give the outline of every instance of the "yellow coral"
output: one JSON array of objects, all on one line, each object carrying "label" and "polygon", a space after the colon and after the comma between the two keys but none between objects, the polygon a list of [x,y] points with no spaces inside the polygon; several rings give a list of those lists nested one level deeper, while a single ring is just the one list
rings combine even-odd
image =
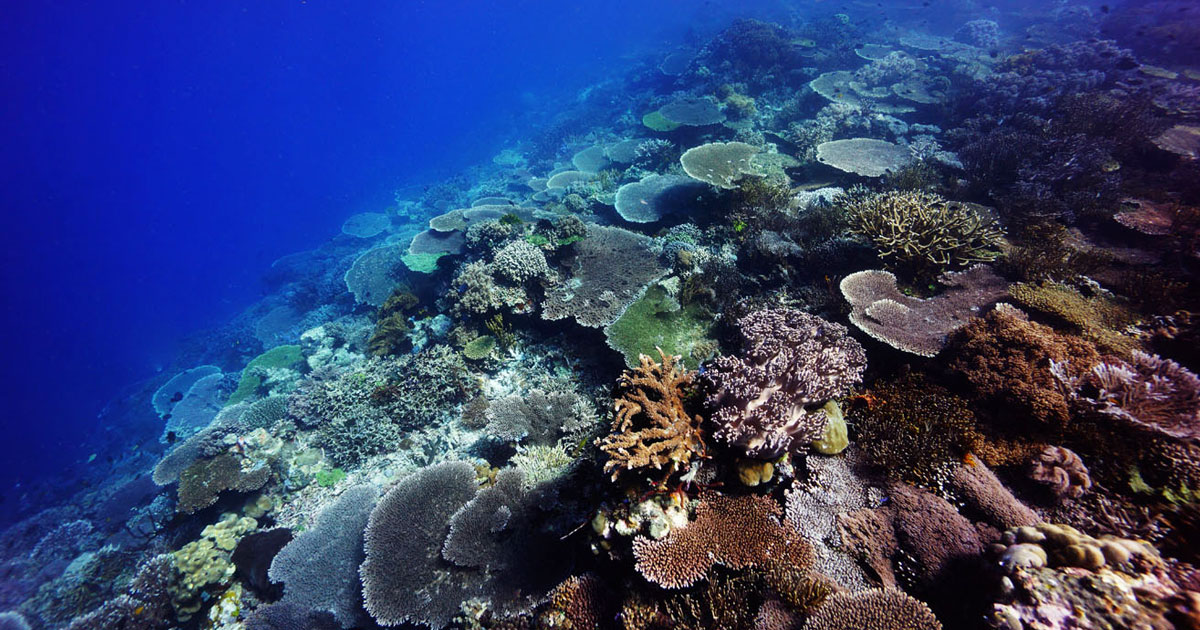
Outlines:
[{"label": "yellow coral", "polygon": [[1082,336],[1108,351],[1127,356],[1133,350],[1139,347],[1136,337],[1122,332],[1137,322],[1137,315],[1113,297],[1099,293],[1087,297],[1074,287],[1056,282],[1036,283],[1017,283],[1010,288],[1010,294],[1022,305],[1060,319],[1078,328]]}]

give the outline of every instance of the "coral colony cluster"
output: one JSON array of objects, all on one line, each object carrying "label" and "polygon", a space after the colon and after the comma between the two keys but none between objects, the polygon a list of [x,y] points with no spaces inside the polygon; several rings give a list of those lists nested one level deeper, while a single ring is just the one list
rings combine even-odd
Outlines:
[{"label": "coral colony cluster", "polygon": [[323,247],[276,260],[268,275],[269,294],[112,414],[155,415],[157,444],[128,458],[68,506],[51,507],[7,529],[0,547],[0,628],[281,630],[395,627],[836,630],[1200,628],[1200,385],[1196,278],[1200,241],[1200,76],[1195,68],[1150,66],[1116,42],[1077,32],[1101,23],[1066,10],[1011,32],[986,19],[967,22],[951,38],[904,30],[863,32],[846,16],[782,25],[741,19],[700,47],[662,51],[565,108],[546,129],[502,150],[471,179],[450,179],[380,212],[357,214]]}]

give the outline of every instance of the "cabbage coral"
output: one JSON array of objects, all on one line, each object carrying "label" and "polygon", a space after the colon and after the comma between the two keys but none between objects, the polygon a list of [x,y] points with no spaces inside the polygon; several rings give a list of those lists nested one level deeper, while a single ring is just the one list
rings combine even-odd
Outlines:
[{"label": "cabbage coral", "polygon": [[917,191],[891,191],[877,194],[851,194],[845,202],[851,231],[869,239],[886,262],[927,274],[953,267],[963,267],[974,263],[993,261],[998,255],[1005,231],[981,207],[947,200],[936,194]]},{"label": "cabbage coral", "polygon": [[665,470],[667,476],[688,466],[693,459],[706,456],[706,449],[700,433],[701,416],[692,416],[684,407],[684,399],[696,373],[680,368],[679,357],[668,356],[660,350],[661,364],[642,354],[639,367],[624,372],[617,384],[621,391],[615,403],[616,412],[611,434],[599,440],[597,445],[610,457],[603,469],[615,479],[623,470],[642,469]]}]

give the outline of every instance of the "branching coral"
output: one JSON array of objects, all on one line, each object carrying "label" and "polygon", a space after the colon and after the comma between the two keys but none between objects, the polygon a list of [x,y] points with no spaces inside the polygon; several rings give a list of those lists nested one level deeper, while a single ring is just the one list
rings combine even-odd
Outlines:
[{"label": "branching coral", "polygon": [[765,309],[748,314],[737,322],[742,349],[741,356],[724,356],[710,363],[700,379],[707,393],[706,405],[713,410],[712,421],[716,438],[757,458],[774,458],[786,452],[800,450],[821,436],[826,424],[826,413],[821,407],[828,401],[844,394],[859,381],[866,364],[865,352],[857,342],[848,336],[846,328],[794,309]]},{"label": "branching coral", "polygon": [[685,527],[673,529],[664,539],[656,540],[640,537],[635,540],[633,546],[637,570],[648,580],[666,588],[681,588],[696,583],[707,574],[714,563],[734,569],[758,568],[767,569],[782,565],[804,573],[813,565],[813,549],[790,524],[779,524],[780,507],[772,498],[759,496],[730,497],[713,494],[704,497],[696,510],[696,519]]},{"label": "branching coral", "polygon": [[618,382],[619,393],[615,403],[616,414],[610,434],[596,442],[609,458],[604,467],[605,473],[611,473],[614,480],[625,470],[662,471],[668,476],[688,466],[693,460],[707,456],[700,428],[702,417],[688,413],[684,403],[696,373],[681,368],[678,358],[661,353],[662,362],[658,363],[643,354],[640,358],[641,366],[624,372]]},{"label": "branching coral", "polygon": [[1035,283],[1019,283],[1010,288],[1010,293],[1015,300],[1025,306],[1071,324],[1086,338],[1104,349],[1121,354],[1125,354],[1137,348],[1139,343],[1135,337],[1124,332],[1138,320],[1135,313],[1107,292],[1096,291],[1086,295],[1074,286],[1056,282]]},{"label": "branching coral", "polygon": [[948,366],[951,371],[964,377],[976,395],[990,407],[1011,409],[1016,416],[1032,420],[1034,426],[1066,427],[1070,416],[1068,403],[1049,369],[1052,361],[1070,361],[1080,368],[1087,369],[1101,358],[1093,345],[1080,338],[1061,334],[1044,325],[1029,321],[1025,314],[1013,307],[1001,303],[984,317],[972,321],[953,337],[948,355]]},{"label": "branching coral", "polygon": [[995,260],[1005,233],[983,207],[959,202],[949,201],[936,194],[917,191],[891,191],[883,193],[850,195],[846,201],[846,211],[850,219],[850,230],[869,239],[886,262],[927,275],[946,269]]}]

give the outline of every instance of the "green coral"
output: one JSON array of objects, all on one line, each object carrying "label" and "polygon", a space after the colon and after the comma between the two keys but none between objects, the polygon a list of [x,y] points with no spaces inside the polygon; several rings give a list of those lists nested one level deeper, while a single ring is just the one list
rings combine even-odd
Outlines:
[{"label": "green coral", "polygon": [[319,486],[325,488],[330,488],[344,480],[346,478],[346,474],[344,470],[340,468],[335,468],[328,470],[322,470],[315,473],[315,480]]},{"label": "green coral", "polygon": [[682,305],[660,283],[649,288],[643,297],[633,303],[619,319],[605,329],[608,345],[623,354],[629,367],[638,367],[638,355],[657,356],[656,347],[660,348],[668,355],[681,356],[687,369],[696,369],[701,361],[713,355],[718,347],[712,337],[713,322],[706,309],[697,304]]},{"label": "green coral", "polygon": [[680,125],[669,120],[657,109],[644,115],[642,119],[643,125],[652,130],[662,132],[668,132],[677,129]]},{"label": "green coral", "polygon": [[439,259],[447,254],[443,252],[429,253],[405,254],[401,259],[404,265],[411,271],[421,273],[431,273],[436,271]]},{"label": "green coral", "polygon": [[481,360],[490,356],[492,352],[497,346],[497,339],[491,335],[482,335],[465,344],[463,351],[463,356],[468,359],[473,360]]},{"label": "green coral", "polygon": [[835,455],[845,450],[849,445],[848,428],[843,411],[836,401],[829,401],[823,407],[827,420],[822,437],[812,442],[813,449],[820,453],[826,455]]},{"label": "green coral", "polygon": [[841,198],[838,203],[844,207],[850,223],[850,231],[870,240],[883,260],[889,264],[912,271],[919,277],[931,277],[948,268],[957,268],[980,262],[990,262],[998,257],[1004,240],[1004,232],[995,219],[981,206],[947,200],[936,194],[917,191],[892,191],[881,193],[870,193],[857,188]]},{"label": "green coral", "polygon": [[180,579],[170,587],[172,602],[180,621],[186,621],[204,606],[207,591],[225,586],[231,581],[235,571],[231,558],[232,551],[243,536],[256,529],[258,525],[255,519],[247,517],[238,518],[235,514],[225,513],[217,523],[206,526],[198,539],[187,544],[172,554]]},{"label": "green coral", "polygon": [[260,393],[265,381],[265,373],[271,370],[280,369],[292,369],[304,361],[300,345],[281,345],[266,351],[251,361],[243,371],[242,376],[237,387],[228,400],[227,405],[235,404]]}]

